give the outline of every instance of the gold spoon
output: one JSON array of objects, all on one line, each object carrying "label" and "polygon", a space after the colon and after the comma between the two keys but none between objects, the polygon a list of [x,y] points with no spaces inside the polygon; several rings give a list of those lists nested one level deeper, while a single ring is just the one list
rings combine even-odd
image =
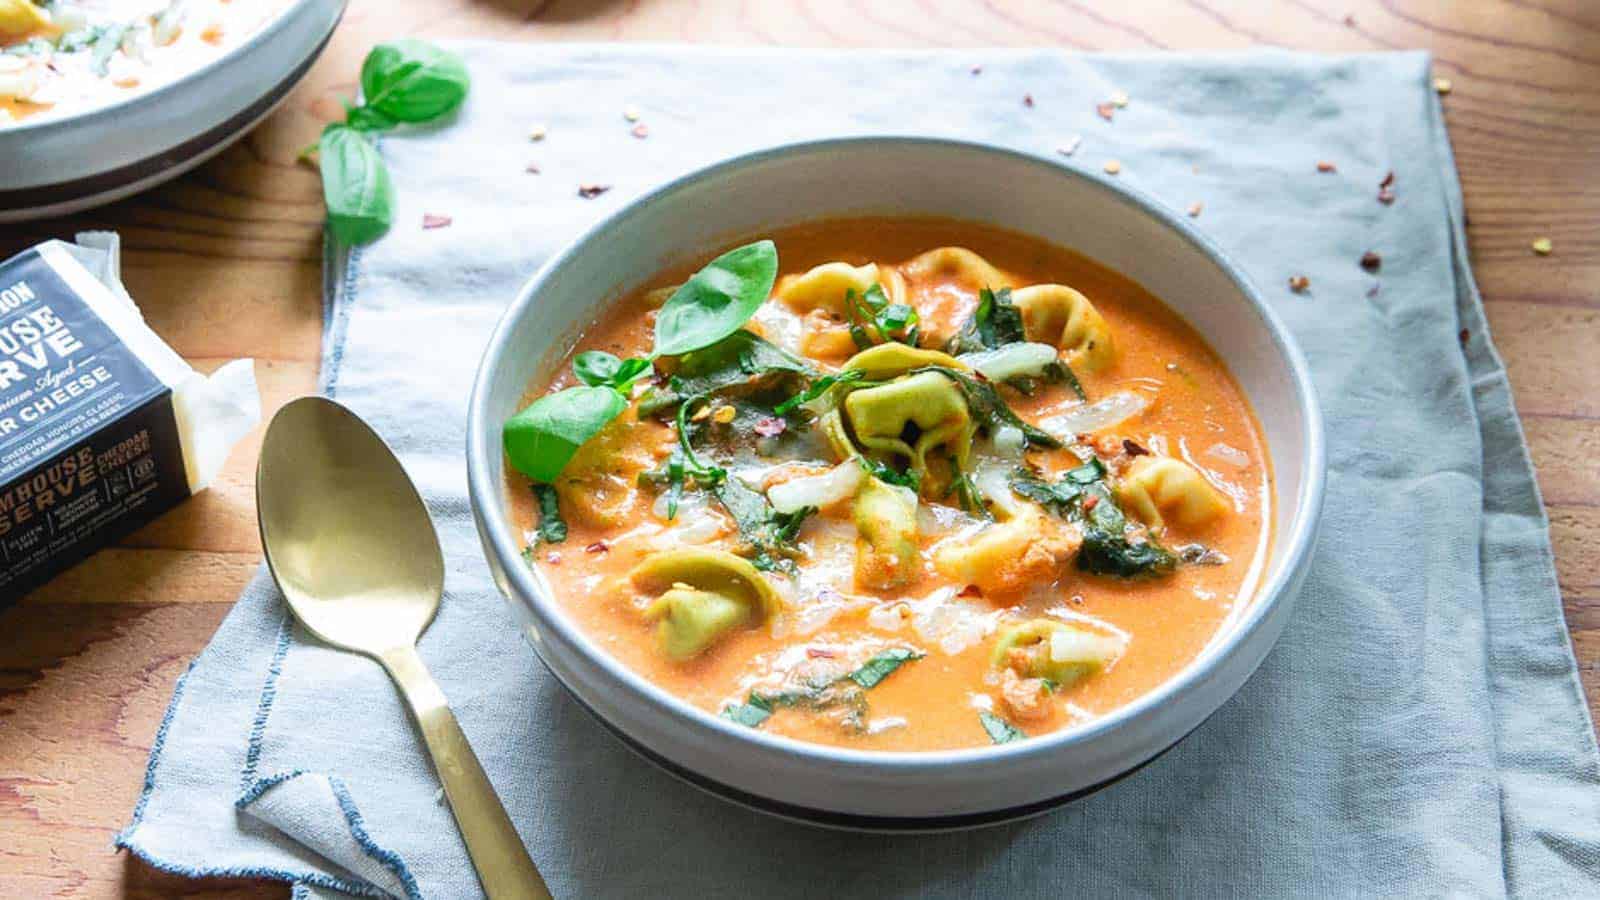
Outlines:
[{"label": "gold spoon", "polygon": [[415,642],[436,613],[442,595],[444,567],[437,535],[416,489],[387,445],[358,417],[332,400],[313,396],[292,400],[275,415],[266,433],[258,465],[256,486],[260,530],[270,570],[295,616],[317,637],[335,647],[364,654],[380,662],[401,690],[422,733],[483,889],[491,900],[551,897],[443,695],[416,652]]}]

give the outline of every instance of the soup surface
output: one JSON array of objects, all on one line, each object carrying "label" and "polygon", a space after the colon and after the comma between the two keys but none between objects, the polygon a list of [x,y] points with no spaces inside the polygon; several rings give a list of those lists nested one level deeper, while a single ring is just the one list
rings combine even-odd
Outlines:
[{"label": "soup surface", "polygon": [[[698,275],[689,266],[616,303],[586,332],[554,381],[537,385],[505,434],[511,474],[510,507],[526,529],[527,557],[580,628],[623,663],[673,694],[747,726],[803,740],[863,749],[928,750],[1011,742],[1090,720],[1147,693],[1190,662],[1249,599],[1267,548],[1271,480],[1257,423],[1226,367],[1188,325],[1135,283],[1072,252],[989,227],[948,220],[840,220],[779,232],[720,257]],[[628,375],[656,350],[719,336],[704,321],[738,322],[727,311],[747,294],[760,304],[738,332],[688,354],[660,354],[636,382]],[[776,253],[776,279],[761,268]]]},{"label": "soup surface", "polygon": [[0,128],[35,117],[69,115],[114,102],[179,78],[232,50],[293,1],[281,0],[0,0]]}]

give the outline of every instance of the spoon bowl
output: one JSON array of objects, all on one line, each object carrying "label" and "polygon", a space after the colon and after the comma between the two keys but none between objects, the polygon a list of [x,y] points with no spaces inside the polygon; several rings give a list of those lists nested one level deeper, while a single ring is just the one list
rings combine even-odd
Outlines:
[{"label": "spoon bowl", "polygon": [[443,593],[444,567],[440,544],[422,499],[396,457],[378,435],[354,413],[327,398],[311,396],[292,400],[275,415],[265,436],[257,470],[257,502],[262,540],[271,572],[293,613],[314,635],[332,646],[370,656],[382,665],[400,689],[421,732],[485,893],[491,898],[550,898],[549,892],[437,684],[428,673],[414,645],[436,613]]},{"label": "spoon bowl", "polygon": [[420,495],[389,448],[365,422],[337,403],[316,396],[292,400],[275,416],[264,440],[258,465],[258,514],[269,567],[298,619],[320,639],[335,646],[376,657],[396,645],[412,645],[435,615],[442,595],[444,570],[441,548]]}]

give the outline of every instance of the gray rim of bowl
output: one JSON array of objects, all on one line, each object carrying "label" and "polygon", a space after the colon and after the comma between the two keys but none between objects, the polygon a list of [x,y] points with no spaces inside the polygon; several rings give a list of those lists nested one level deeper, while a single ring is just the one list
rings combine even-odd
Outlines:
[{"label": "gray rim of bowl", "polygon": [[[34,121],[26,121],[0,130],[0,137],[30,134],[56,129],[69,129],[78,127],[104,117],[163,102],[163,98],[210,74],[214,70],[229,63],[233,58],[246,50],[271,39],[281,29],[288,27],[285,23],[299,10],[323,0],[295,0],[243,42],[204,65],[149,91],[142,91],[112,103],[92,107],[81,112],[59,117],[47,117]],[[348,0],[333,0],[339,8],[331,33],[347,8]],[[328,35],[324,33],[322,43],[311,45],[316,47],[325,45]]]},{"label": "gray rim of bowl", "polygon": [[[1306,359],[1278,315],[1267,305],[1244,272],[1213,243],[1151,197],[1040,156],[977,142],[915,136],[867,135],[791,143],[738,155],[678,177],[640,196],[580,234],[531,276],[503,315],[487,345],[469,402],[467,443],[469,494],[478,526],[507,577],[535,608],[542,630],[555,633],[641,699],[678,716],[686,726],[757,745],[764,750],[813,762],[910,771],[929,771],[960,763],[991,763],[1053,753],[1100,736],[1146,714],[1205,679],[1252,633],[1281,601],[1296,572],[1310,561],[1323,499],[1325,472],[1323,420]],[[1227,273],[1265,324],[1292,373],[1298,403],[1305,419],[1304,474],[1283,562],[1257,590],[1249,612],[1220,643],[1212,643],[1190,664],[1153,690],[1095,720],[1046,735],[1004,745],[931,751],[882,751],[836,748],[769,734],[733,723],[670,694],[616,660],[575,627],[525,568],[505,513],[504,486],[491,477],[490,454],[503,452],[485,438],[491,360],[500,360],[515,322],[523,316],[546,279],[582,247],[648,206],[667,201],[685,188],[744,167],[788,155],[869,148],[876,146],[922,146],[995,156],[1048,169],[1062,177],[1077,178],[1174,229]]]}]

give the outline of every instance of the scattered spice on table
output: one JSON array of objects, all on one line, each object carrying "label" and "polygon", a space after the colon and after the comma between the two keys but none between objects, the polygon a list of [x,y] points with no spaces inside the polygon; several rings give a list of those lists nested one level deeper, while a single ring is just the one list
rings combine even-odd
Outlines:
[{"label": "scattered spice on table", "polygon": [[431,213],[425,213],[422,218],[422,227],[425,229],[435,229],[447,227],[452,224],[453,220],[451,216]]},{"label": "scattered spice on table", "polygon": [[1187,210],[1187,214],[1192,218],[1198,218],[1201,214],[1203,210],[1203,204],[1197,201],[1191,204]]},{"label": "scattered spice on table", "polygon": [[647,125],[643,123],[639,123],[634,126],[630,132],[632,136],[638,139],[644,139],[648,137],[649,133]]},{"label": "scattered spice on table", "polygon": [[1096,104],[1095,109],[1099,116],[1108,122],[1113,120],[1115,108],[1110,102]]},{"label": "scattered spice on table", "polygon": [[1332,173],[1337,171],[1336,165],[1332,162],[1328,161],[1320,161],[1316,163],[1316,168],[1319,173]]},{"label": "scattered spice on table", "polygon": [[1112,175],[1116,175],[1120,173],[1122,169],[1122,164],[1116,159],[1106,161],[1103,167],[1106,173]]},{"label": "scattered spice on table", "polygon": [[1063,156],[1072,156],[1077,150],[1082,142],[1082,135],[1074,135],[1057,147],[1057,152]]},{"label": "scattered spice on table", "polygon": [[529,174],[540,174],[541,172],[540,166],[536,163],[529,162],[525,167],[525,172]]},{"label": "scattered spice on table", "polygon": [[1469,329],[1464,328],[1460,331],[1458,336],[1461,344],[1465,347],[1470,341],[1470,333]]},{"label": "scattered spice on table", "polygon": [[534,142],[538,142],[544,140],[547,135],[547,128],[542,124],[536,124],[530,130],[529,135],[529,139]]},{"label": "scattered spice on table", "polygon": [[1533,241],[1531,246],[1534,253],[1541,256],[1546,256],[1551,254],[1553,250],[1553,244],[1551,239],[1547,237],[1540,237]]},{"label": "scattered spice on table", "polygon": [[1310,281],[1308,277],[1303,275],[1296,275],[1289,278],[1289,287],[1296,293],[1306,293],[1310,287]]},{"label": "scattered spice on table", "polygon": [[1380,255],[1375,251],[1369,250],[1363,254],[1360,260],[1360,266],[1365,270],[1372,273],[1377,273],[1381,268],[1382,260]]},{"label": "scattered spice on table", "polygon": [[970,70],[970,74],[974,76],[980,75],[983,70],[983,65],[973,65]]},{"label": "scattered spice on table", "polygon": [[1128,94],[1120,90],[1115,92],[1111,96],[1110,101],[1116,108],[1124,108],[1129,105],[1130,99]]},{"label": "scattered spice on table", "polygon": [[1379,294],[1381,286],[1379,282],[1374,282],[1370,288],[1366,291],[1366,297],[1369,299],[1375,298]]},{"label": "scattered spice on table", "polygon": [[1030,93],[1023,95],[1023,105],[1028,108],[1033,108],[1035,104],[1034,97]]},{"label": "scattered spice on table", "polygon": [[1357,23],[1354,14],[1346,14],[1343,18],[1343,24],[1349,27],[1355,27]]},{"label": "scattered spice on table", "polygon": [[578,191],[578,195],[585,199],[592,199],[601,195],[610,190],[610,185],[588,183],[579,185]]},{"label": "scattered spice on table", "polygon": [[624,119],[629,122],[636,122],[640,119],[641,115],[637,107],[630,105],[624,109],[623,114]]},{"label": "scattered spice on table", "polygon": [[1445,95],[1450,93],[1453,86],[1451,81],[1447,78],[1440,77],[1433,80],[1434,87],[1437,93],[1441,95]]},{"label": "scattered spice on table", "polygon": [[1393,171],[1389,171],[1382,180],[1379,185],[1378,198],[1379,202],[1385,205],[1392,205],[1396,198],[1395,192],[1393,189],[1396,179]]}]

